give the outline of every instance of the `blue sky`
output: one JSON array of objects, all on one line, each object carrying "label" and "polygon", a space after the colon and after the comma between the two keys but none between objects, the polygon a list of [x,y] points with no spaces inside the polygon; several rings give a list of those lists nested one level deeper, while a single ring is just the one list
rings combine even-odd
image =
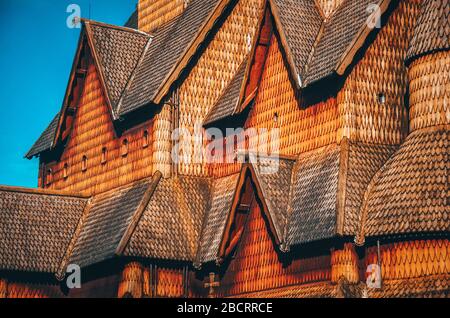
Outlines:
[{"label": "blue sky", "polygon": [[24,155],[60,108],[65,91],[79,35],[79,29],[69,29],[65,23],[70,13],[65,12],[69,4],[80,5],[82,17],[113,24],[123,25],[135,8],[138,0],[0,0],[0,68],[1,72],[0,83],[0,184],[16,186],[37,187],[38,159],[31,160],[23,159]]}]

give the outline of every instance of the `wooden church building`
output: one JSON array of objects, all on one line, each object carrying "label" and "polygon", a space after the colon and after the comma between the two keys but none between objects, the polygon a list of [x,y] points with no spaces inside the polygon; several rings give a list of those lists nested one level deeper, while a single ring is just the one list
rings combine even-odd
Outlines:
[{"label": "wooden church building", "polygon": [[[448,297],[450,276],[449,138],[450,108],[449,0],[140,0],[135,11],[124,27],[84,20],[62,107],[25,157],[39,157],[38,190],[0,186],[0,297],[327,297]],[[74,264],[81,268],[81,288],[67,288],[68,267]],[[234,127],[236,133],[208,141],[208,127],[222,132]],[[252,160],[254,152],[277,143],[276,150]],[[178,144],[181,161],[171,155]],[[246,132],[267,129],[257,136]],[[208,152],[214,153],[215,161],[207,160]],[[276,142],[268,131],[278,131]]]}]

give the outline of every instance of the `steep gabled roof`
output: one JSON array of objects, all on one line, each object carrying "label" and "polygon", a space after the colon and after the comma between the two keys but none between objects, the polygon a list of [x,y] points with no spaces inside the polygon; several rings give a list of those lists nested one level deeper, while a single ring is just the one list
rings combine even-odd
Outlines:
[{"label": "steep gabled roof", "polygon": [[450,149],[449,140],[448,126],[437,126],[413,132],[405,141],[400,148],[382,168],[373,179],[367,189],[360,217],[360,227],[356,240],[361,245],[367,237],[386,236],[404,234],[411,234],[431,232],[448,232],[450,228],[450,216],[448,166]]},{"label": "steep gabled roof", "polygon": [[192,262],[196,256],[202,223],[209,205],[210,191],[212,180],[207,178],[180,176],[173,178],[161,180],[125,248],[123,255],[167,260],[188,261]]},{"label": "steep gabled roof", "polygon": [[246,57],[242,63],[230,83],[224,91],[222,95],[211,109],[207,115],[204,121],[203,125],[209,125],[216,122],[220,120],[231,116],[235,114],[237,110],[241,90],[244,83],[244,76],[248,61]]},{"label": "steep gabled roof", "polygon": [[407,56],[407,64],[411,63],[413,59],[428,53],[441,50],[449,49],[450,43],[450,0],[424,0],[422,4],[421,10],[414,29],[414,34],[411,41]]},{"label": "steep gabled roof", "polygon": [[184,58],[187,64],[191,54],[197,50],[197,46],[202,42],[206,34],[207,30],[206,26],[210,23],[214,23],[229,1],[221,0],[192,0],[181,15],[172,21],[164,25],[154,33],[154,44],[147,50],[143,59],[136,71],[128,88],[126,93],[122,99],[119,106],[120,110],[120,115],[124,115],[150,103],[158,104],[164,93],[160,92],[166,84],[171,85],[168,81],[172,74],[176,73],[176,69],[185,67],[181,62]]},{"label": "steep gabled roof", "polygon": [[125,28],[114,26],[92,21],[85,21],[85,25],[89,39],[92,41],[92,49],[100,73],[104,80],[105,87],[114,115],[117,111],[117,105],[123,93],[130,78],[142,56],[147,46],[151,44],[152,37],[145,33],[129,28]]},{"label": "steep gabled roof", "polygon": [[288,231],[286,231],[286,241],[288,246],[296,245],[331,238],[336,236],[337,228],[336,222],[337,218],[337,202],[339,175],[340,157],[340,147],[337,145],[332,145],[317,151],[301,155],[294,169],[290,198],[291,197],[288,227]]},{"label": "steep gabled roof", "polygon": [[30,159],[35,156],[45,151],[51,149],[52,145],[56,131],[60,116],[59,112],[52,120],[48,126],[34,144],[25,156],[26,158]]},{"label": "steep gabled roof", "polygon": [[56,273],[80,218],[88,203],[88,199],[80,195],[68,193],[5,187],[0,187],[0,266],[1,270],[18,271],[29,271],[45,273]]},{"label": "steep gabled roof", "polygon": [[56,140],[59,129],[64,121],[66,112],[70,102],[70,98],[77,74],[81,58],[81,52],[86,45],[89,47],[92,55],[103,86],[106,99],[110,108],[112,119],[116,118],[116,110],[117,104],[125,89],[128,82],[147,46],[151,44],[151,36],[143,32],[128,28],[115,26],[88,20],[83,20],[83,28],[81,32],[80,38],[63,104],[61,110],[48,127],[41,135],[25,157],[30,158],[39,154],[56,146]]},{"label": "steep gabled roof", "polygon": [[306,0],[271,0],[271,7],[276,24],[278,28],[282,44],[286,51],[288,60],[293,77],[296,81],[301,80],[297,83],[299,88],[302,87],[302,82],[306,77],[307,67],[313,47],[320,32],[323,21],[318,9],[314,1]]},{"label": "steep gabled roof", "polygon": [[204,222],[199,242],[198,253],[196,259],[196,263],[199,264],[215,261],[218,257],[218,253],[226,223],[231,210],[232,204],[236,194],[240,174],[236,174],[214,180],[211,190],[210,203]]},{"label": "steep gabled roof", "polygon": [[88,208],[88,211],[80,221],[77,231],[72,239],[71,245],[68,249],[60,269],[60,273],[63,273],[67,264],[76,264],[81,267],[85,267],[108,260],[116,256],[121,254],[120,251],[129,239],[130,232],[132,232],[153,194],[155,188],[159,182],[161,175],[157,173],[152,179],[145,179],[117,189],[99,195],[93,198]]},{"label": "steep gabled roof", "polygon": [[366,38],[372,29],[368,24],[370,15],[368,11],[369,6],[377,5],[380,9],[380,14],[384,13],[391,0],[380,0],[376,1],[370,0],[354,0],[352,1],[345,1],[336,11],[329,20],[325,22],[316,42],[308,67],[307,74],[304,80],[303,86],[305,87],[313,83],[336,73],[342,75],[351,63],[358,49],[362,47]]},{"label": "steep gabled roof", "polygon": [[[275,23],[273,28],[276,30],[281,42],[289,72],[297,90],[305,89],[314,83],[330,77],[335,74],[343,75],[352,62],[357,52],[364,44],[372,29],[367,22],[372,15],[367,12],[369,6],[378,5],[381,15],[385,12],[390,4],[390,0],[379,0],[375,3],[371,0],[364,0],[344,1],[328,19],[324,19],[313,1],[305,0],[269,0],[268,9]],[[234,102],[237,98],[240,104],[244,103],[242,97],[248,90],[249,83],[248,79],[253,71],[254,63],[257,54],[262,54],[254,48],[260,45],[257,39],[249,59],[249,66],[243,76],[243,84],[240,91],[236,90],[240,77],[230,83],[226,89],[227,95],[217,101],[210,112],[204,125],[210,125],[216,117],[220,120],[236,114],[234,109],[241,110],[241,105],[234,106]],[[266,19],[261,19],[259,30],[263,29],[262,24],[267,23]]]}]

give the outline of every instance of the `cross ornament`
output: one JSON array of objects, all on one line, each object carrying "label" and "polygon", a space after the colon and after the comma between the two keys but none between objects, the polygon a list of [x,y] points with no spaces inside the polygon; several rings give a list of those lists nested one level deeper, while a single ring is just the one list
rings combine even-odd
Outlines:
[{"label": "cross ornament", "polygon": [[205,283],[205,288],[209,288],[209,291],[208,298],[212,298],[214,297],[215,287],[219,287],[220,286],[220,282],[216,281],[216,277],[215,273],[210,273],[209,276],[209,282]]}]

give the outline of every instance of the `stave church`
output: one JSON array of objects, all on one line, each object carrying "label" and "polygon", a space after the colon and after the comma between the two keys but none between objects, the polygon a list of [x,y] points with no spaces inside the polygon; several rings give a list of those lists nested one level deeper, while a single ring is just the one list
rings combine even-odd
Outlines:
[{"label": "stave church", "polygon": [[[62,106],[24,157],[40,160],[37,189],[0,186],[0,298],[355,298],[450,297],[450,206],[449,201],[450,95],[450,0],[140,0],[124,27],[84,19]],[[81,283],[73,289],[68,282],[72,275],[71,268],[79,269]]]}]

